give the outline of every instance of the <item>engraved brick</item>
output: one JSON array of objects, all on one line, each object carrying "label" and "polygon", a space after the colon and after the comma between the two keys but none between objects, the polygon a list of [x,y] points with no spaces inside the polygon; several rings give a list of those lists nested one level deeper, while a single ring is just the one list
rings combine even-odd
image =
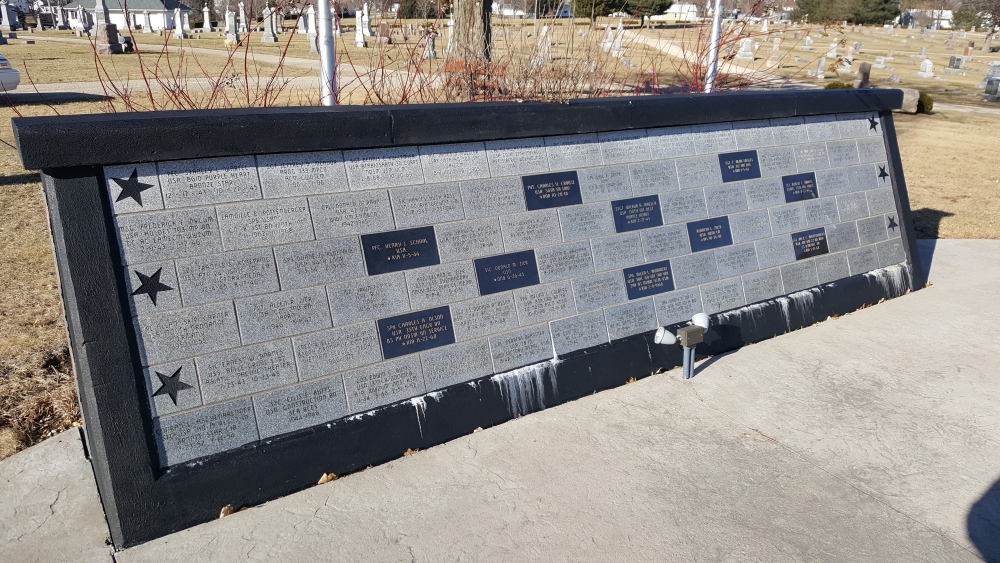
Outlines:
[{"label": "engraved brick", "polygon": [[178,359],[239,346],[240,342],[235,313],[231,302],[218,303],[138,316],[136,320],[140,351],[144,358],[144,365],[155,365]]},{"label": "engraved brick", "polygon": [[704,251],[693,254],[672,259],[671,264],[676,288],[680,289],[717,280],[718,272],[715,257],[713,251]]},{"label": "engraved brick", "polygon": [[809,141],[807,130],[802,117],[794,117],[792,118],[776,118],[770,120],[775,144],[781,146],[805,143]]},{"label": "engraved brick", "polygon": [[317,239],[340,237],[350,235],[371,233],[392,230],[394,226],[388,191],[381,190],[339,194],[309,198],[309,206]]},{"label": "engraved brick", "polygon": [[295,362],[290,341],[280,340],[238,348],[196,358],[196,360],[203,398],[206,404],[217,402],[287,385],[298,381]]},{"label": "engraved brick", "polygon": [[523,288],[515,291],[514,296],[520,325],[524,326],[534,324],[572,315],[576,313],[575,303],[570,281],[564,281]]},{"label": "engraved brick", "polygon": [[712,154],[703,156],[680,159],[676,161],[680,189],[684,189],[714,185],[722,183],[721,169],[717,155]]},{"label": "engraved brick", "polygon": [[292,341],[300,379],[304,381],[317,378],[381,361],[382,355],[375,321],[368,321],[331,329],[293,338]]},{"label": "engraved brick", "polygon": [[758,150],[758,159],[761,176],[764,178],[794,174],[797,170],[795,155],[795,151],[793,147],[777,147]]},{"label": "engraved brick", "polygon": [[705,188],[705,197],[709,216],[718,216],[747,210],[747,199],[744,190],[743,182],[736,182],[727,184],[709,187]]},{"label": "engraved brick", "polygon": [[190,305],[230,299],[278,291],[279,285],[272,250],[268,248],[220,254],[181,260],[176,263],[178,280],[185,305]]},{"label": "engraved brick", "polygon": [[330,309],[333,314],[333,325],[341,325],[403,313],[410,310],[410,301],[406,291],[406,282],[402,272],[391,273],[327,285],[327,293],[330,298]]},{"label": "engraved brick", "polygon": [[415,310],[424,309],[454,301],[476,297],[478,293],[476,276],[471,262],[465,261],[410,270],[405,273],[411,307]]},{"label": "engraved brick", "polygon": [[898,238],[893,238],[876,245],[879,261],[879,266],[883,268],[904,262],[906,261],[905,251],[902,245],[902,240]]},{"label": "engraved brick", "polygon": [[736,139],[736,145],[739,150],[774,146],[774,140],[769,120],[755,120],[733,123],[733,128]]},{"label": "engraved brick", "polygon": [[630,164],[629,169],[633,195],[637,196],[650,195],[676,191],[679,189],[675,162],[671,160],[655,161]]},{"label": "engraved brick", "polygon": [[253,406],[249,397],[237,400],[158,419],[153,422],[153,431],[157,442],[161,463],[165,467],[175,465],[212,454],[237,448],[258,440],[258,435]]},{"label": "engraved brick", "polygon": [[889,167],[887,163],[875,163],[877,182],[876,182],[879,187],[891,187],[892,184],[891,179],[891,167]]},{"label": "engraved brick", "polygon": [[699,289],[696,287],[682,291],[678,291],[657,295],[653,297],[658,324],[663,327],[683,322],[690,321],[694,314],[704,312]]},{"label": "engraved brick", "polygon": [[821,199],[807,201],[802,204],[804,209],[805,223],[807,227],[814,227],[826,225],[838,222],[840,220],[838,210],[837,202],[835,198],[825,198]]},{"label": "engraved brick", "polygon": [[520,330],[490,337],[490,346],[493,359],[494,371],[499,374],[524,366],[552,359],[554,352],[548,325],[539,325]]},{"label": "engraved brick", "polygon": [[831,142],[827,143],[827,148],[830,165],[835,168],[850,166],[859,164],[859,160],[856,141],[852,140]]},{"label": "engraved brick", "polygon": [[829,168],[830,163],[825,143],[815,143],[817,144],[799,145],[795,146],[795,157],[799,173]]},{"label": "engraved brick", "polygon": [[854,113],[850,114],[837,114],[838,128],[841,138],[845,138],[863,137],[867,136],[870,129],[866,114],[861,113]]},{"label": "engraved brick", "polygon": [[503,253],[503,241],[500,228],[499,218],[492,217],[466,221],[436,225],[435,230],[439,255],[442,262],[448,262]]},{"label": "engraved brick", "polygon": [[[145,378],[151,413],[154,418],[197,407],[202,406],[201,392],[194,361],[190,359],[181,361],[153,366],[143,370]],[[164,384],[172,379],[180,383],[179,388],[173,396],[168,393],[169,389]]]},{"label": "engraved brick", "polygon": [[869,208],[872,214],[877,214],[894,213],[896,209],[894,196],[891,188],[882,188],[866,192]]},{"label": "engraved brick", "polygon": [[879,268],[879,259],[875,245],[852,249],[847,252],[851,273],[852,275],[856,275],[874,270]]},{"label": "engraved brick", "polygon": [[[177,279],[174,262],[168,261],[138,265],[132,265],[126,268],[126,290],[129,296],[130,309],[133,315],[152,312],[176,309],[182,306],[180,287]],[[143,275],[147,279],[140,278],[139,274]],[[170,289],[163,289],[164,286]]]},{"label": "engraved brick", "polygon": [[819,284],[818,280],[815,261],[810,259],[783,266],[780,268],[785,291],[790,294],[810,288]]},{"label": "engraved brick", "polygon": [[493,374],[493,364],[488,340],[486,338],[453,345],[425,352],[420,355],[425,386],[428,391],[433,391]]},{"label": "engraved brick", "polygon": [[836,168],[834,169],[820,170],[815,173],[819,195],[823,197],[844,194],[854,191],[850,179],[847,169]]},{"label": "engraved brick", "polygon": [[285,291],[278,293],[240,299],[235,302],[241,337],[244,343],[259,342],[331,327],[330,309],[324,287],[316,287]]},{"label": "engraved brick", "polygon": [[526,209],[522,181],[517,177],[460,182],[466,217],[473,218],[519,212]]},{"label": "engraved brick", "polygon": [[344,151],[345,165],[348,179],[352,190],[364,190],[395,187],[420,184],[424,183],[422,170],[417,147],[395,147],[375,149],[365,149]]},{"label": "engraved brick", "polygon": [[348,412],[342,376],[334,376],[274,391],[254,397],[254,403],[260,437],[264,439],[321,424],[344,417]]},{"label": "engraved brick", "polygon": [[390,361],[386,361],[349,372],[343,375],[348,401],[348,409],[351,414],[368,411],[412,397],[424,394],[426,390],[423,380],[419,356],[412,355]]},{"label": "engraved brick", "polygon": [[626,302],[627,298],[622,271],[611,271],[576,279],[572,281],[577,311],[581,313],[612,305]]},{"label": "engraved brick", "polygon": [[815,261],[818,275],[818,280],[820,284],[828,283],[845,278],[850,277],[850,273],[847,256],[846,252],[841,252],[817,257]]},{"label": "engraved brick", "polygon": [[610,341],[620,339],[654,330],[658,327],[655,310],[652,298],[645,298],[605,309],[605,315]]},{"label": "engraved brick", "polygon": [[552,339],[555,352],[560,355],[608,343],[608,333],[603,310],[597,310],[572,317],[551,322]]},{"label": "engraved brick", "polygon": [[504,292],[454,304],[450,306],[455,336],[457,341],[462,341],[510,330],[518,327],[516,308],[512,292]]},{"label": "engraved brick", "polygon": [[543,138],[532,138],[528,139],[522,139],[487,141],[485,146],[491,174],[493,177],[540,173],[549,171],[544,142]]},{"label": "engraved brick", "polygon": [[747,199],[749,209],[756,209],[785,203],[783,183],[780,177],[754,179],[744,182],[744,189]]},{"label": "engraved brick", "polygon": [[584,169],[578,171],[580,187],[584,203],[599,201],[628,198],[632,195],[628,167],[623,165]]},{"label": "engraved brick", "polygon": [[326,151],[321,152],[261,155],[256,157],[258,171],[264,198],[273,198],[324,194],[348,191],[349,185],[344,164],[342,151]]},{"label": "engraved brick", "polygon": [[598,239],[592,239],[592,243],[595,271],[601,271],[639,264],[644,261],[640,234],[636,231]]},{"label": "engraved brick", "polygon": [[701,188],[660,195],[660,206],[662,211],[664,224],[686,221],[708,217],[704,192]]},{"label": "engraved brick", "polygon": [[845,221],[855,220],[869,216],[869,207],[864,193],[859,192],[838,197],[837,202],[840,214],[840,218]]},{"label": "engraved brick", "polygon": [[423,146],[419,147],[420,160],[423,171],[424,181],[428,183],[439,183],[486,178],[490,178],[490,171],[484,144],[480,142],[469,143],[434,145]]},{"label": "engraved brick", "polygon": [[870,164],[864,164],[862,165],[849,167],[847,170],[851,186],[853,191],[860,191],[879,187],[879,180],[877,175],[878,169],[874,166]]},{"label": "engraved brick", "polygon": [[616,164],[650,160],[650,153],[645,130],[639,130],[606,132],[598,133],[604,164]]},{"label": "engraved brick", "polygon": [[645,261],[657,261],[690,253],[691,251],[686,225],[679,224],[645,230],[641,232]]},{"label": "engraved brick", "polygon": [[548,157],[549,169],[553,171],[562,170],[570,170],[593,166],[603,165],[603,161],[597,134],[586,134],[545,137],[546,150]]},{"label": "engraved brick", "polygon": [[358,237],[346,237],[274,247],[279,277],[282,289],[292,289],[334,282],[364,276],[365,267]]},{"label": "engraved brick", "polygon": [[576,242],[536,249],[535,252],[538,269],[539,279],[542,283],[586,275],[594,272],[594,264],[591,252],[591,246],[589,241]]},{"label": "engraved brick", "polygon": [[758,269],[758,265],[755,248],[753,242],[740,245],[716,249],[715,254],[719,278],[724,278],[736,276],[750,272]]},{"label": "engraved brick", "polygon": [[768,238],[755,241],[755,247],[757,255],[759,267],[763,269],[769,268],[795,261],[794,249],[789,235]]},{"label": "engraved brick", "polygon": [[817,142],[835,140],[839,139],[839,129],[837,124],[835,115],[818,115],[814,116],[807,116],[804,118],[810,141]]},{"label": "engraved brick", "polygon": [[744,306],[746,303],[742,282],[740,278],[736,278],[706,284],[701,286],[702,299],[706,313],[712,314],[723,311],[731,310]]},{"label": "engraved brick", "polygon": [[890,213],[885,215],[886,225],[889,238],[901,237],[902,232],[902,228],[899,224],[899,216],[895,213]]},{"label": "engraved brick", "polygon": [[389,192],[396,228],[404,228],[465,219],[461,191],[457,182],[443,184],[435,184],[394,189]]},{"label": "engraved brick", "polygon": [[750,304],[772,299],[783,294],[783,289],[781,277],[779,269],[775,268],[773,269],[750,273],[742,276],[746,302]]},{"label": "engraved brick", "polygon": [[196,209],[183,211],[167,211],[138,215],[125,215],[116,218],[124,263],[137,264],[212,253],[221,251],[222,246],[215,209]]},{"label": "engraved brick", "polygon": [[862,163],[874,163],[883,162],[887,160],[886,150],[882,136],[876,136],[857,140],[859,156]]},{"label": "engraved brick", "polygon": [[770,208],[769,210],[771,222],[772,233],[776,235],[788,233],[805,228],[805,220],[803,208],[801,203],[794,203]]},{"label": "engraved brick", "polygon": [[367,274],[374,275],[422,267],[440,263],[434,226],[425,226],[364,235],[360,236],[362,251],[365,258]]},{"label": "engraved brick", "polygon": [[159,178],[165,207],[172,208],[260,199],[261,193],[254,157],[250,156],[240,156],[163,162],[158,163]]},{"label": "engraved brick", "polygon": [[879,215],[863,219],[857,222],[860,244],[864,246],[876,243],[887,239],[887,231],[884,216]]},{"label": "engraved brick", "polygon": [[859,245],[859,239],[856,224],[853,222],[847,222],[826,227],[826,231],[829,251],[832,253],[858,247]]},{"label": "engraved brick", "polygon": [[155,164],[151,163],[141,163],[137,164],[104,167],[104,173],[110,201],[115,214],[120,214],[141,211],[159,210],[164,208],[163,199]]},{"label": "engraved brick", "polygon": [[770,223],[770,217],[767,209],[757,209],[757,210],[731,215],[729,216],[730,226],[734,244],[770,237],[772,233]]},{"label": "engraved brick", "polygon": [[716,123],[712,124],[693,125],[691,128],[691,135],[696,154],[722,153],[736,150],[735,138],[732,131],[732,125],[729,123]]},{"label": "engraved brick", "polygon": [[314,238],[309,209],[305,198],[268,200],[221,206],[216,208],[224,249],[229,250],[236,250],[312,240]]},{"label": "engraved brick", "polygon": [[606,202],[559,208],[559,215],[563,238],[566,241],[597,237],[614,233],[614,222],[610,203]]},{"label": "engraved brick", "polygon": [[558,243],[562,241],[562,236],[557,209],[552,209],[508,215],[502,215],[500,219],[505,251],[509,252],[544,246]]},{"label": "engraved brick", "polygon": [[655,160],[696,155],[690,126],[681,126],[683,127],[655,128],[647,130],[647,140],[650,146],[651,158]]}]

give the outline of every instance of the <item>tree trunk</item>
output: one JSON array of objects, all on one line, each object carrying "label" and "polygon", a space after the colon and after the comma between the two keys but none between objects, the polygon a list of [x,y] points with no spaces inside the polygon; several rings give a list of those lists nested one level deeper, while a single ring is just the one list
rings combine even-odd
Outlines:
[{"label": "tree trunk", "polygon": [[488,0],[454,0],[453,9],[455,23],[452,31],[454,35],[453,44],[453,56],[458,59],[468,61],[489,61],[491,56],[491,11],[492,3]]}]

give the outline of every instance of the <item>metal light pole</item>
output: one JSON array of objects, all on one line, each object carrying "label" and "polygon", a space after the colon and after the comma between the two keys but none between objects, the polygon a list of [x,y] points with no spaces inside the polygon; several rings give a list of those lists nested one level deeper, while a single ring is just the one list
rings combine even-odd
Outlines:
[{"label": "metal light pole", "polygon": [[711,93],[714,89],[718,68],[719,47],[721,32],[721,22],[722,0],[715,0],[714,7],[714,11],[708,57],[708,62],[705,79],[704,90],[705,93]]},{"label": "metal light pole", "polygon": [[317,0],[318,8],[318,49],[320,56],[320,83],[321,105],[326,106],[336,106],[336,91],[337,93],[335,50],[333,27],[333,17],[331,5],[331,0]]}]

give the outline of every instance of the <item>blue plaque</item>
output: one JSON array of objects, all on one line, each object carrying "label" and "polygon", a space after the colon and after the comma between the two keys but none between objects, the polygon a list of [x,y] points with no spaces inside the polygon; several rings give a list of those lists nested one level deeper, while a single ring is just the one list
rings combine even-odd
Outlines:
[{"label": "blue plaque", "polygon": [[525,176],[521,176],[525,195],[527,210],[545,209],[564,206],[582,204],[582,197],[577,172],[572,171]]},{"label": "blue plaque", "polygon": [[674,290],[673,278],[669,259],[661,261],[624,269],[623,271],[629,300],[637,299]]},{"label": "blue plaque", "polygon": [[449,306],[441,307],[413,312],[378,320],[377,325],[384,359],[389,359],[451,344],[455,342]]},{"label": "blue plaque", "polygon": [[440,262],[435,234],[433,227],[420,227],[416,228],[362,235],[361,239],[368,275],[374,275],[439,264]]},{"label": "blue plaque", "polygon": [[791,234],[796,260],[800,260],[829,253],[827,238],[824,227]]},{"label": "blue plaque", "polygon": [[784,176],[782,178],[786,203],[818,198],[817,186],[814,172],[808,172],[799,174]]},{"label": "blue plaque", "polygon": [[729,182],[760,178],[761,176],[757,151],[753,150],[728,153],[718,154],[723,182]]},{"label": "blue plaque", "polygon": [[697,252],[725,246],[732,245],[732,238],[728,216],[723,216],[714,218],[706,219],[687,223],[692,252]]},{"label": "blue plaque", "polygon": [[539,284],[539,277],[534,250],[518,252],[500,255],[474,260],[480,295],[487,295],[533,285]]},{"label": "blue plaque", "polygon": [[619,200],[611,201],[615,225],[615,229],[618,233],[660,226],[663,222],[658,195],[653,195]]}]

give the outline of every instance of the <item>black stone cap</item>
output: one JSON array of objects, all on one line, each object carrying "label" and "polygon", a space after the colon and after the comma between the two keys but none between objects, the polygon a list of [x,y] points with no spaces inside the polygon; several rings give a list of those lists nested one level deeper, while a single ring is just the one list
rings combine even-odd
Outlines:
[{"label": "black stone cap", "polygon": [[902,90],[853,90],[754,91],[577,100],[566,103],[508,102],[457,104],[371,106],[295,107],[128,113],[14,118],[11,123],[24,168],[28,170],[253,154],[314,151],[474,141],[723,122],[837,113],[888,111],[902,107]]}]

